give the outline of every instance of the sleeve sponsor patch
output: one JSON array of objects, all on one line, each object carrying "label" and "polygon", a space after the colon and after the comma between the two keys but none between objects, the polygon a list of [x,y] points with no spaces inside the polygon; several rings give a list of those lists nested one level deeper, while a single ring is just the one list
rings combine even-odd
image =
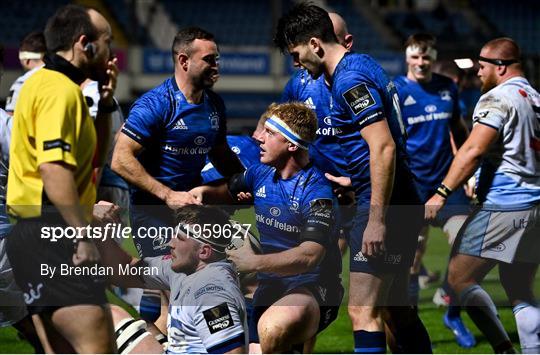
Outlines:
[{"label": "sleeve sponsor patch", "polygon": [[66,152],[70,152],[71,150],[71,145],[68,143],[60,139],[55,140],[44,141],[43,144],[43,150],[46,151],[52,149],[59,148]]},{"label": "sleeve sponsor patch", "polygon": [[348,105],[354,113],[356,115],[357,115],[366,109],[374,105],[375,105],[375,101],[368,88],[366,84],[360,84],[355,86],[347,91],[342,95]]},{"label": "sleeve sponsor patch", "polygon": [[320,198],[322,199],[318,199],[310,201],[310,221],[313,221],[327,225],[330,219],[332,218],[333,204],[331,199],[326,199]]},{"label": "sleeve sponsor patch", "polygon": [[490,111],[486,109],[487,110],[482,110],[477,113],[473,118],[474,123],[475,122],[481,119],[482,119],[486,118]]},{"label": "sleeve sponsor patch", "polygon": [[227,303],[222,303],[222,304],[204,311],[203,312],[204,317],[209,330],[211,334],[213,334],[220,331],[231,327],[234,325],[232,317],[228,307]]}]

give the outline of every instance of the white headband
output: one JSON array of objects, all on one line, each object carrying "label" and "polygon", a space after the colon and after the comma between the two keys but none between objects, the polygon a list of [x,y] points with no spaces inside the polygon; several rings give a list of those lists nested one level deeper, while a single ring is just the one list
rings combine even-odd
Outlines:
[{"label": "white headband", "polygon": [[19,60],[37,60],[42,59],[43,55],[43,53],[32,52],[28,51],[22,51],[20,52],[19,53]]},{"label": "white headband", "polygon": [[427,47],[427,48],[424,52],[419,46],[415,45],[411,45],[406,48],[406,56],[409,57],[413,55],[419,55],[424,53],[428,55],[433,61],[437,61],[437,50],[431,47]]},{"label": "white headband", "polygon": [[265,126],[278,132],[285,138],[290,142],[299,147],[303,149],[308,150],[309,142],[305,141],[284,122],[280,118],[274,115],[269,118],[265,121]]}]

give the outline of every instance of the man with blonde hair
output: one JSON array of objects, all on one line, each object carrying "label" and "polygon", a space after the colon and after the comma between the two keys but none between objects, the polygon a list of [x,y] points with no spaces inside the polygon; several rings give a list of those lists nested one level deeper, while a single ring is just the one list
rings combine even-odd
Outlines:
[{"label": "man with blonde hair", "polygon": [[[264,123],[264,133],[258,137],[261,142],[261,164],[252,166],[243,174],[233,176],[226,188],[221,187],[220,194],[224,200],[240,193],[250,193],[254,199],[257,227],[259,231],[263,254],[254,254],[249,242],[240,249],[228,252],[229,259],[233,261],[240,272],[258,272],[259,285],[254,296],[254,312],[251,327],[257,327],[262,353],[290,352],[298,347],[303,351],[303,344],[314,340],[316,334],[326,328],[336,317],[343,293],[340,277],[341,266],[340,255],[337,245],[337,233],[334,229],[334,202],[331,186],[322,173],[309,162],[308,146],[316,137],[317,119],[314,113],[302,103],[295,102],[277,105],[269,112],[271,116]],[[203,186],[191,191],[206,199],[208,195],[217,195],[216,187]]]}]

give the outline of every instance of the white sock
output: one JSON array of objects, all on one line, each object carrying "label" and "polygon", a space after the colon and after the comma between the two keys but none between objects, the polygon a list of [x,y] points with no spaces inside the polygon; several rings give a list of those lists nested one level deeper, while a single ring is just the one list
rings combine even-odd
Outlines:
[{"label": "white sock", "polygon": [[512,309],[515,317],[522,353],[526,354],[536,353],[540,353],[540,309],[527,303],[522,303],[517,305]]}]

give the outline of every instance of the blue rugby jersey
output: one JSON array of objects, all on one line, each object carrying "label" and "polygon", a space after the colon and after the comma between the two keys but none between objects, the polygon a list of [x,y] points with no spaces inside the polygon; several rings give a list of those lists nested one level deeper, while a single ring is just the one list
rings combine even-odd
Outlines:
[{"label": "blue rugby jersey", "polygon": [[450,138],[450,127],[453,122],[460,119],[459,101],[457,87],[451,79],[434,73],[430,82],[423,84],[410,80],[405,76],[400,76],[394,79],[400,100],[400,105],[404,124],[408,133],[407,144],[407,152],[409,156],[410,168],[417,178],[418,188],[423,198],[429,198],[434,192],[447,173],[453,159],[453,155]]},{"label": "blue rugby jersey", "polygon": [[[226,139],[230,148],[237,156],[242,164],[246,169],[252,165],[260,162],[260,147],[258,142],[251,137],[247,136],[227,135]],[[224,178],[217,170],[211,162],[207,158],[206,164],[202,170],[201,175],[203,184],[207,184]]]},{"label": "blue rugby jersey", "polygon": [[346,170],[339,167],[345,165],[342,151],[337,141],[336,132],[332,125],[330,114],[332,103],[332,97],[330,88],[326,83],[323,75],[316,80],[313,79],[306,70],[302,69],[295,72],[285,87],[281,98],[281,102],[298,101],[302,102],[315,112],[318,119],[317,137],[312,143],[309,148],[310,159],[316,167],[325,172],[338,176],[342,176],[347,175]]},{"label": "blue rugby jersey", "polygon": [[[298,280],[309,282],[336,280],[341,272],[341,258],[337,244],[337,233],[335,227],[333,212],[336,208],[330,183],[318,169],[310,164],[289,179],[283,179],[276,175],[276,169],[267,165],[257,164],[247,169],[243,175],[243,181],[239,184],[253,194],[257,226],[260,236],[262,248],[265,254],[279,252],[293,248],[301,244],[301,232],[306,225],[314,226],[321,232],[318,240],[312,240],[326,247],[326,251],[323,261],[311,271],[297,275],[284,277],[268,273],[258,273],[259,279],[270,279],[277,278],[286,279],[291,281]],[[318,209],[322,206],[333,208]]]},{"label": "blue rugby jersey", "polygon": [[331,115],[337,134],[339,144],[344,154],[344,167],[351,178],[356,194],[357,204],[370,204],[371,190],[369,159],[369,147],[360,132],[364,127],[381,120],[386,119],[396,146],[396,164],[394,186],[391,202],[400,204],[417,203],[416,190],[408,164],[408,158],[406,152],[406,135],[400,112],[398,95],[393,82],[389,80],[383,68],[369,56],[364,54],[346,53],[337,66],[332,77],[332,96],[334,101]]},{"label": "blue rugby jersey", "polygon": [[[226,131],[226,120],[224,103],[220,97],[210,90],[205,90],[201,104],[191,104],[186,99],[173,78],[169,78],[160,85],[145,94],[135,102],[124,126],[121,131],[142,145],[144,149],[138,157],[139,161],[151,176],[175,191],[186,191],[200,184],[200,173],[205,164],[208,153],[217,143],[224,142]],[[162,202],[150,194],[135,187],[130,187],[132,203],[139,204],[161,204]]]}]

